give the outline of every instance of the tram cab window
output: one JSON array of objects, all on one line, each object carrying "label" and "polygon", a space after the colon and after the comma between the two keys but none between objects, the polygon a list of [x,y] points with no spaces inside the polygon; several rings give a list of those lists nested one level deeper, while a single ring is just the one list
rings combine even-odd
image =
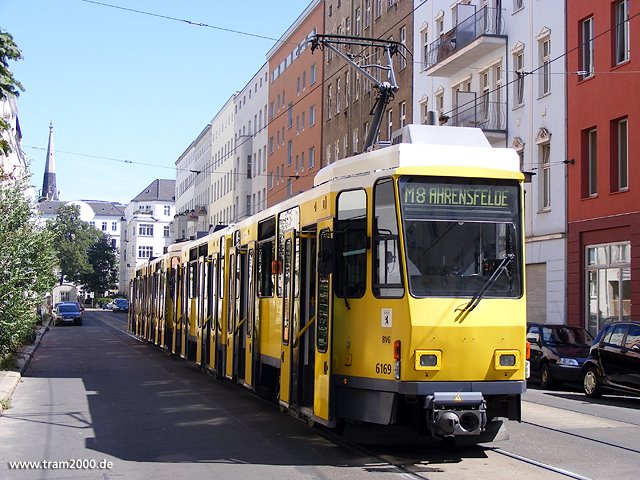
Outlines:
[{"label": "tram cab window", "polygon": [[390,177],[377,182],[374,187],[373,226],[373,294],[378,297],[402,297],[404,293],[400,264],[401,255],[399,245],[398,226],[393,181]]},{"label": "tram cab window", "polygon": [[364,296],[366,285],[366,250],[368,245],[367,230],[367,198],[364,190],[342,191],[338,196],[337,203],[337,219],[335,229],[336,254],[335,289],[337,296],[344,297],[358,298]]}]

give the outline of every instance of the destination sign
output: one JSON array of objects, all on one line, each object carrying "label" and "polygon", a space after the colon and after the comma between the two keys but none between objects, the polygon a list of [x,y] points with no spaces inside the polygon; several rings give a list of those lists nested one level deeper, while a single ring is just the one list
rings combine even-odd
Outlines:
[{"label": "destination sign", "polygon": [[402,189],[402,202],[407,205],[456,206],[512,208],[513,194],[513,189],[494,187],[474,186],[452,185],[417,185],[405,184]]}]

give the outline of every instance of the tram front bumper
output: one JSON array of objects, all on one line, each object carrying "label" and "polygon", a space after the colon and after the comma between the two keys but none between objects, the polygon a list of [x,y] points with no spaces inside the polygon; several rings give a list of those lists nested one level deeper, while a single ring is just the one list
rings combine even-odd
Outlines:
[{"label": "tram front bumper", "polygon": [[425,397],[425,405],[427,424],[434,437],[441,437],[479,435],[483,432],[487,424],[486,403],[481,392],[436,392]]}]

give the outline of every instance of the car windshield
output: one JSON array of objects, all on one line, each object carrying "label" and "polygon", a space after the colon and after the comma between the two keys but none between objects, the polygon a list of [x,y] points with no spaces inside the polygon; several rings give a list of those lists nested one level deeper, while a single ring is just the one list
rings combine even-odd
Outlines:
[{"label": "car windshield", "polygon": [[557,344],[576,345],[587,346],[591,345],[592,339],[591,335],[585,330],[578,328],[574,328],[561,326],[559,327],[542,327],[542,334],[544,342],[548,344]]},{"label": "car windshield", "polygon": [[61,313],[79,313],[79,311],[78,307],[72,304],[68,304],[64,305],[59,305],[57,310]]}]

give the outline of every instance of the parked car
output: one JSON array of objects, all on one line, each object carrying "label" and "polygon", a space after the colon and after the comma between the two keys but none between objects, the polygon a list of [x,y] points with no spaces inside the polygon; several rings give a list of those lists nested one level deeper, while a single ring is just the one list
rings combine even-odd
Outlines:
[{"label": "parked car", "polygon": [[104,309],[102,310],[113,310],[114,304],[113,302],[108,302],[110,303],[105,303],[102,308]]},{"label": "parked car", "polygon": [[615,392],[640,395],[640,321],[624,321],[607,324],[599,331],[592,346],[588,357],[582,368],[583,391],[589,398],[597,398],[607,392]]},{"label": "parked car", "polygon": [[59,303],[56,307],[53,312],[53,321],[54,325],[64,324],[68,323],[72,323],[78,325],[82,325],[82,314],[80,310],[77,305],[74,304],[78,302],[68,302],[64,303]]},{"label": "parked car", "polygon": [[116,312],[128,312],[129,308],[129,303],[127,299],[123,299],[119,298],[120,299],[115,299],[113,303],[113,311]]},{"label": "parked car", "polygon": [[594,338],[583,328],[561,324],[551,324],[529,323],[527,327],[527,340],[530,344],[531,350],[530,360],[531,376],[539,380],[540,384],[543,388],[551,388],[562,382],[579,384],[581,380],[581,368],[589,354],[589,349]]}]

